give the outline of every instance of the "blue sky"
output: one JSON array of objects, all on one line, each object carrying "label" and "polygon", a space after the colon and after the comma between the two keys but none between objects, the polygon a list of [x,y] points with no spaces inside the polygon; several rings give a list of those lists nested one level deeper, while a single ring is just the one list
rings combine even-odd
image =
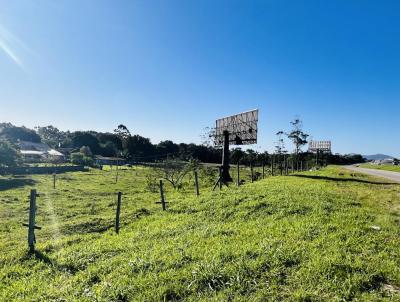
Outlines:
[{"label": "blue sky", "polygon": [[399,131],[400,95],[400,1],[208,1],[169,1],[33,0],[0,0],[0,120],[30,127],[51,124],[63,129],[111,131],[122,122],[133,132],[149,137],[154,142],[169,139],[179,142],[199,142],[204,128],[213,125],[216,118],[255,108],[260,110],[258,151],[273,150],[276,131],[290,129],[289,121],[298,115],[303,119],[304,129],[316,140],[332,139],[334,152],[371,154],[381,152],[400,157]]}]

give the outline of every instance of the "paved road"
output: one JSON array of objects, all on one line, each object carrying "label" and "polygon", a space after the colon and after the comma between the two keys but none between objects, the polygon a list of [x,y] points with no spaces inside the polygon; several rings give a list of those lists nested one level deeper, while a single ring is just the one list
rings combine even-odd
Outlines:
[{"label": "paved road", "polygon": [[379,177],[383,178],[396,182],[400,183],[400,174],[399,172],[395,172],[382,170],[372,169],[357,167],[353,165],[351,166],[344,166],[344,168],[354,171]]}]

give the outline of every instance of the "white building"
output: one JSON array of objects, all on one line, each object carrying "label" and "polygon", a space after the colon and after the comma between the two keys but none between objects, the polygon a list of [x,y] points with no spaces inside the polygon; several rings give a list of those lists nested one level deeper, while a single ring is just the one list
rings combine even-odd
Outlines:
[{"label": "white building", "polygon": [[380,165],[394,165],[394,159],[390,158],[386,158],[388,159],[377,160],[373,161],[373,164]]},{"label": "white building", "polygon": [[64,160],[65,156],[60,152],[54,149],[50,148],[47,144],[41,143],[37,143],[26,141],[19,141],[20,152],[23,157],[26,161],[51,160]]}]

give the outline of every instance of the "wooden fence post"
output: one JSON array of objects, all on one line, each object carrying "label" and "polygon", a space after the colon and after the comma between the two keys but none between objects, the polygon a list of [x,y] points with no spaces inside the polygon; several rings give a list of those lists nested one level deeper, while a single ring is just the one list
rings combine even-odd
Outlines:
[{"label": "wooden fence post", "polygon": [[197,170],[195,170],[194,173],[195,183],[196,195],[198,196],[200,195],[199,190],[198,175]]},{"label": "wooden fence post", "polygon": [[57,188],[56,187],[56,175],[57,174],[53,173],[53,189]]},{"label": "wooden fence post", "polygon": [[35,236],[35,226],[36,206],[36,196],[37,194],[35,189],[32,189],[30,195],[30,205],[29,212],[28,233],[28,239],[29,253],[33,254],[35,251],[35,245],[36,241]]},{"label": "wooden fence post", "polygon": [[289,161],[288,157],[285,157],[285,174],[288,175],[289,174],[288,165],[288,161]]},{"label": "wooden fence post", "polygon": [[117,234],[119,233],[120,225],[120,218],[121,202],[121,198],[122,194],[123,193],[119,192],[117,194],[117,200],[116,217],[115,226],[115,230]]},{"label": "wooden fence post", "polygon": [[165,212],[166,208],[166,204],[164,196],[163,183],[162,179],[161,181],[160,179],[160,193],[162,208]]},{"label": "wooden fence post", "polygon": [[219,170],[219,188],[221,191],[222,187],[222,168],[220,165]]},{"label": "wooden fence post", "polygon": [[251,181],[253,184],[254,179],[253,164],[252,160],[251,162],[250,160],[250,164],[251,176]]},{"label": "wooden fence post", "polygon": [[263,180],[265,177],[265,163],[264,160],[262,166],[263,164]]},{"label": "wooden fence post", "polygon": [[239,188],[240,184],[240,170],[239,159],[237,162],[237,185]]},{"label": "wooden fence post", "polygon": [[274,176],[274,157],[272,154],[271,165],[271,175]]}]

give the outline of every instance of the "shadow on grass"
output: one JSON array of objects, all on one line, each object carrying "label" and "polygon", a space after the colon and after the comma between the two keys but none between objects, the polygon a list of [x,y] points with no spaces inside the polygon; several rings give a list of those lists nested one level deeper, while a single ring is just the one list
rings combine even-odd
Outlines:
[{"label": "shadow on grass", "polygon": [[30,186],[36,184],[36,181],[35,181],[31,179],[18,178],[12,179],[1,179],[0,177],[0,191],[3,191],[16,188],[23,187],[28,185]]},{"label": "shadow on grass", "polygon": [[43,262],[47,264],[53,264],[52,261],[48,256],[37,250],[36,250],[32,253],[28,251],[22,258],[23,261],[31,259],[35,259]]},{"label": "shadow on grass", "polygon": [[37,258],[36,259],[44,262],[44,263],[53,265],[53,262],[48,256],[37,250],[36,249],[32,255],[31,253],[31,257]]},{"label": "shadow on grass", "polygon": [[294,174],[289,176],[293,177],[297,177],[313,179],[318,180],[325,180],[341,182],[355,182],[368,184],[385,185],[399,185],[399,183],[387,182],[380,182],[365,180],[354,178],[340,178],[324,176],[310,175]]},{"label": "shadow on grass", "polygon": [[95,218],[91,220],[93,221],[84,221],[78,224],[68,225],[64,226],[61,230],[61,233],[67,235],[79,234],[98,233],[103,233],[114,227],[114,224],[110,223],[107,219]]},{"label": "shadow on grass", "polygon": [[79,268],[74,265],[68,264],[61,264],[63,265],[58,264],[56,260],[54,260],[50,259],[47,255],[41,252],[42,251],[35,250],[33,253],[27,252],[23,258],[22,259],[23,261],[30,260],[35,260],[40,261],[50,266],[51,266],[60,271],[69,273],[74,274],[79,271]]}]

